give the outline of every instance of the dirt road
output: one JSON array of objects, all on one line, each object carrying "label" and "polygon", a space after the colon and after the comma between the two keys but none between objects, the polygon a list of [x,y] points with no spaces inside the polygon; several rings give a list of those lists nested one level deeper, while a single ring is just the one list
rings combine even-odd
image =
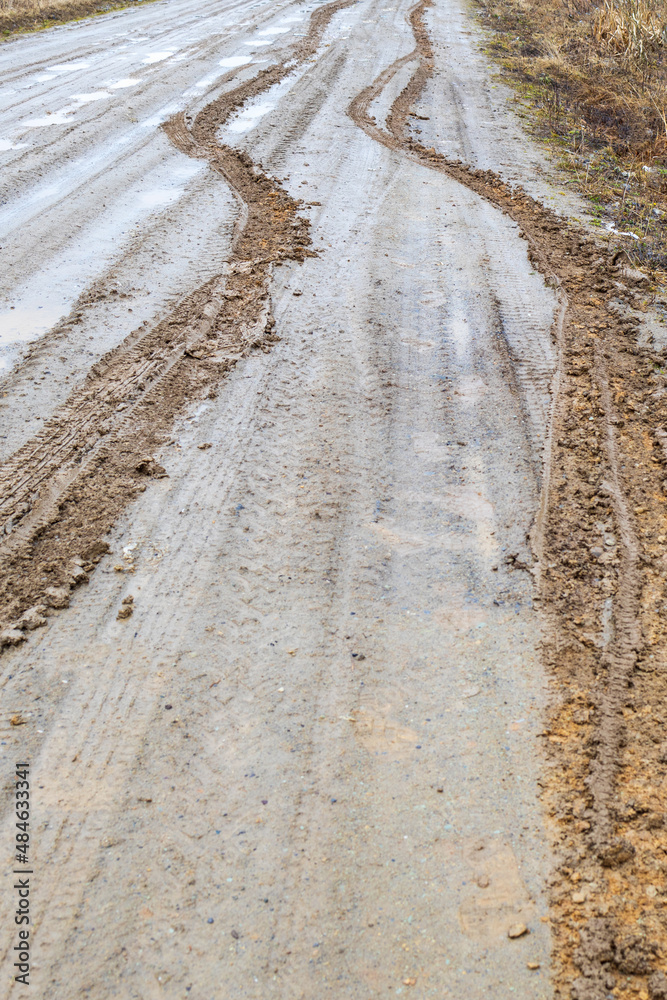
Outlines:
[{"label": "dirt road", "polygon": [[[560,581],[563,524],[588,525],[552,488],[569,481],[556,449],[559,428],[576,410],[564,402],[568,317],[579,317],[599,252],[541,205],[573,206],[548,186],[540,156],[525,140],[481,51],[479,31],[457,0],[412,9],[401,0],[321,4],[168,0],[11,41],[0,50],[2,436],[1,441],[1,780],[10,790],[16,760],[31,762],[32,965],[30,989],[13,982],[14,924],[2,922],[2,995],[53,998],[309,998],[553,996],[548,900],[559,834],[545,830],[541,787],[562,804],[568,759],[582,761],[576,726],[543,753],[548,688],[574,647],[556,641],[578,595]],[[600,857],[612,842],[608,805],[619,743],[602,728],[606,786],[592,763],[590,831]],[[13,799],[8,798],[3,823],[3,913],[13,911]],[[581,599],[613,638],[615,584]],[[608,992],[609,960],[593,956],[583,973],[587,986]],[[620,568],[621,610],[633,628],[638,606]],[[573,946],[559,938],[559,969],[571,969]],[[516,198],[503,180],[529,192]]]}]

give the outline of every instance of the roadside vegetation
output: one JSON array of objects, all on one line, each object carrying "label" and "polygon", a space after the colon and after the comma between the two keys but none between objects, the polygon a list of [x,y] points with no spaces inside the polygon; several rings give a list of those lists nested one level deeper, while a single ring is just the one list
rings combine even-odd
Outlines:
[{"label": "roadside vegetation", "polygon": [[[488,53],[499,60],[517,88],[522,115],[528,119],[533,131],[559,153],[559,165],[566,173],[564,180],[589,198],[595,223],[622,242],[633,262],[667,278],[667,266],[667,0],[477,0],[483,22],[492,32]],[[632,234],[623,238],[614,236],[617,231]]]},{"label": "roadside vegetation", "polygon": [[107,12],[134,5],[142,0],[82,0],[0,0],[0,38],[5,39],[18,32],[39,30],[94,14]]}]

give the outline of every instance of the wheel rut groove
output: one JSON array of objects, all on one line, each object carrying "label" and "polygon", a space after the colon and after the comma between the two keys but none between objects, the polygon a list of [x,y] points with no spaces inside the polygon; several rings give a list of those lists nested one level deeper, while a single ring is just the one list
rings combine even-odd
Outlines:
[{"label": "wheel rut groove", "polygon": [[[433,52],[424,16],[432,0],[423,0],[408,13],[417,46],[386,69],[348,105],[351,119],[377,142],[465,185],[515,221],[528,245],[529,259],[558,294],[552,334],[557,358],[551,386],[551,408],[542,462],[541,498],[532,533],[533,572],[546,623],[545,660],[554,685],[543,796],[551,818],[559,866],[551,878],[556,995],[581,1000],[603,1000],[625,974],[629,989],[653,992],[660,987],[657,956],[667,954],[667,938],[656,887],[667,889],[659,857],[667,851],[664,736],[661,709],[667,695],[667,682],[655,662],[665,647],[665,629],[655,607],[665,599],[665,587],[655,555],[655,541],[666,528],[663,433],[667,409],[660,390],[664,357],[638,347],[639,314],[645,307],[645,279],[587,234],[490,170],[478,170],[423,146],[408,134],[408,116],[433,71]],[[399,70],[413,62],[416,68],[409,82],[392,105],[384,126],[377,123],[368,108]],[[648,395],[656,404],[650,414],[644,402]],[[659,380],[647,393],[647,375]],[[635,931],[639,917],[645,927],[642,936]]]},{"label": "wheel rut groove", "polygon": [[276,340],[270,297],[271,269],[285,260],[303,261],[312,252],[308,220],[299,214],[300,203],[243,152],[218,143],[217,132],[237,107],[279,82],[314,53],[331,18],[354,0],[338,0],[313,12],[306,36],[292,45],[281,62],[267,68],[206,106],[189,125],[183,113],[163,125],[171,141],[186,155],[204,159],[229,183],[241,207],[227,269],[184,298],[164,320],[146,333],[139,329],[92,367],[84,383],[47,423],[40,434],[20,448],[0,469],[0,649],[23,642],[36,621],[43,622],[52,609],[67,606],[71,589],[85,581],[108,547],[103,539],[124,509],[147,485],[147,480],[165,473],[152,459],[152,453],[167,440],[176,415],[186,406],[214,391],[237,361],[255,348],[268,350]]}]

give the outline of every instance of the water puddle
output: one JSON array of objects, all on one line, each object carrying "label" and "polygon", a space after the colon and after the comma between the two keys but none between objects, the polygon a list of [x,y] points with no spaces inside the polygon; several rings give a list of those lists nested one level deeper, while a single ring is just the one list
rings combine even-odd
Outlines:
[{"label": "water puddle", "polygon": [[71,99],[76,101],[81,104],[90,103],[102,99],[112,97],[107,91],[98,91],[89,93],[71,95]]},{"label": "water puddle", "polygon": [[20,123],[22,127],[29,128],[42,128],[57,125],[62,125],[72,121],[71,116],[77,107],[67,107],[58,112],[48,113],[44,117],[25,120]]},{"label": "water puddle", "polygon": [[182,103],[177,103],[173,102],[165,106],[153,116],[140,123],[139,127],[144,128],[158,128],[163,122],[182,109]]},{"label": "water puddle", "polygon": [[138,85],[143,82],[141,79],[131,78],[124,78],[110,85],[109,84],[109,89],[114,90],[127,88],[133,86]]},{"label": "water puddle", "polygon": [[23,346],[41,337],[68,313],[85,288],[106,269],[144,219],[174,203],[185,193],[188,183],[206,169],[203,163],[170,158],[127,190],[121,200],[95,218],[38,272],[34,273],[12,297],[13,309],[5,307],[0,314],[0,370],[7,370],[18,360]]},{"label": "water puddle", "polygon": [[183,192],[183,189],[169,189],[167,188],[157,189],[141,194],[138,199],[138,205],[151,211],[177,201]]},{"label": "water puddle", "polygon": [[143,64],[149,65],[157,63],[174,56],[176,50],[170,51],[150,53],[142,60]]},{"label": "water puddle", "polygon": [[0,372],[8,370],[13,362],[12,354],[16,352],[17,346],[31,342],[46,333],[63,316],[63,310],[56,306],[46,307],[40,306],[34,307],[15,308],[0,313]]},{"label": "water puddle", "polygon": [[89,63],[82,61],[67,63],[68,64],[57,64],[46,68],[49,73],[64,73],[81,70],[89,68]]},{"label": "water puddle", "polygon": [[249,130],[256,124],[257,120],[275,108],[275,104],[264,103],[251,106],[239,113],[237,117],[231,121],[227,127],[228,131],[234,133],[241,133]]},{"label": "water puddle", "polygon": [[253,59],[249,56],[232,56],[224,58],[219,62],[219,66],[225,68],[236,68],[245,65],[250,64]]}]

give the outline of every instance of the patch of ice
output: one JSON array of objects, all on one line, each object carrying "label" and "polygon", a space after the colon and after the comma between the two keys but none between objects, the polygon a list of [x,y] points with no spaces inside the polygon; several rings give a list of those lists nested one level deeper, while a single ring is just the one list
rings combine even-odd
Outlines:
[{"label": "patch of ice", "polygon": [[265,39],[252,39],[254,40],[249,40],[243,43],[250,46],[263,46],[271,44],[271,40]]}]

